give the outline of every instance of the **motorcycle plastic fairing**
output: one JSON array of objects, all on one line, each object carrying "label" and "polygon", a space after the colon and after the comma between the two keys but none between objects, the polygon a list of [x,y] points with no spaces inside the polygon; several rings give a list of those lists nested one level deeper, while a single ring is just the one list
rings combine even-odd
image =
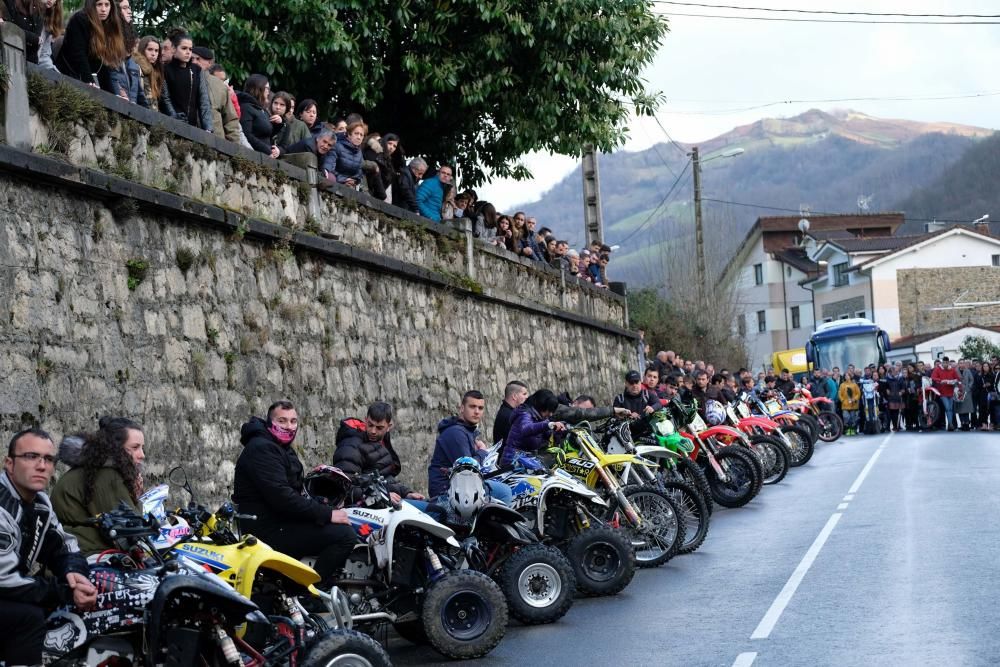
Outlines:
[{"label": "motorcycle plastic fairing", "polygon": [[402,526],[413,526],[438,538],[444,540],[452,547],[461,548],[460,543],[456,540],[454,531],[407,503],[401,503],[398,509],[345,508],[352,525],[358,522],[368,522],[380,526],[371,539],[379,562],[379,567],[386,569],[388,580],[392,578],[392,551],[396,531]]}]

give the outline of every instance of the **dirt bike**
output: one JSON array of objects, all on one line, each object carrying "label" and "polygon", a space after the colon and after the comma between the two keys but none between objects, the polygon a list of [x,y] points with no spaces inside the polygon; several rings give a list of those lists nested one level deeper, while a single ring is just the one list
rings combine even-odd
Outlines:
[{"label": "dirt bike", "polygon": [[470,659],[487,655],[504,637],[508,620],[508,608],[503,592],[490,577],[480,572],[459,568],[461,545],[456,539],[454,531],[412,505],[392,499],[385,480],[377,473],[355,475],[353,484],[363,492],[363,506],[345,508],[351,524],[362,541],[349,557],[337,586],[347,594],[354,622],[362,627],[376,627],[388,621],[402,637],[415,643],[427,643],[444,656],[457,659]]},{"label": "dirt bike", "polygon": [[869,378],[864,378],[861,382],[861,400],[862,410],[865,416],[865,421],[864,432],[869,435],[878,434],[882,431],[881,411],[879,405],[879,398],[876,382]]},{"label": "dirt bike", "polygon": [[[254,601],[267,615],[272,627],[244,626],[237,628],[237,635],[260,652],[269,664],[293,666],[315,662],[325,664],[341,655],[362,655],[370,665],[390,665],[389,658],[382,647],[370,637],[352,629],[352,621],[346,600],[340,590],[320,591],[315,586],[321,579],[311,567],[273,549],[253,535],[240,535],[237,519],[255,517],[239,514],[231,503],[225,502],[215,513],[194,501],[193,491],[182,468],[176,467],[168,474],[171,483],[185,490],[190,498],[188,506],[167,512],[164,507],[168,486],[162,485],[147,491],[141,499],[145,511],[162,518],[160,534],[152,540],[153,546],[166,557],[183,557],[213,572],[244,596]],[[335,619],[333,627],[317,612],[317,602]]]},{"label": "dirt bike", "polygon": [[519,512],[499,503],[490,502],[477,511],[470,522],[466,523],[454,513],[443,507],[447,515],[446,525],[454,529],[461,543],[464,560],[459,562],[460,567],[466,566],[488,575],[496,581],[506,597],[510,614],[524,624],[541,624],[553,622],[564,616],[572,605],[577,584],[572,565],[561,551],[552,546],[541,543]]},{"label": "dirt bike", "polygon": [[671,419],[676,420],[675,427],[680,426],[679,433],[694,443],[691,458],[701,465],[707,479],[713,500],[721,506],[733,508],[744,506],[758,494],[763,482],[763,464],[755,453],[742,447],[721,445],[716,436],[734,437],[734,430],[728,427],[708,427],[695,408],[676,400],[672,402]]},{"label": "dirt bike", "polygon": [[790,450],[780,437],[773,434],[782,434],[775,422],[761,418],[749,417],[742,417],[737,411],[737,407],[732,404],[727,404],[724,408],[728,425],[737,429],[743,433],[747,439],[747,446],[751,449],[760,457],[763,464],[763,484],[768,485],[778,483],[784,479],[790,467],[792,455]]},{"label": "dirt bike", "polygon": [[817,437],[824,442],[833,442],[840,438],[844,430],[843,419],[834,410],[835,401],[824,396],[814,397],[808,389],[801,385],[797,385],[798,396],[788,401],[787,405],[803,414],[809,414],[817,420],[819,428]]},{"label": "dirt bike", "polygon": [[512,496],[511,508],[520,513],[534,534],[545,544],[555,546],[567,557],[573,569],[579,591],[586,595],[616,595],[630,583],[635,573],[635,555],[629,540],[620,532],[609,527],[604,520],[608,505],[599,495],[563,470],[551,471],[534,457],[519,453],[511,465],[501,469],[496,468],[500,443],[492,447],[482,466],[487,476],[511,486]]},{"label": "dirt bike", "polygon": [[[636,444],[634,432],[641,433],[640,438],[658,433],[646,417],[632,422],[625,420],[611,420],[597,431],[602,434],[600,445],[609,455],[634,455],[655,463],[656,467],[626,463],[622,470],[621,479],[626,485],[639,484],[651,484],[663,491],[673,500],[685,524],[685,537],[678,554],[691,553],[698,549],[707,537],[711,514],[710,509],[712,500],[707,488],[703,491],[687,483],[682,475],[676,476],[678,461],[685,460],[680,448],[663,444]],[[668,440],[673,431],[672,423],[657,420],[656,425],[663,424],[663,439]],[[677,440],[687,442],[678,436]]]},{"label": "dirt bike", "polygon": [[764,400],[758,399],[761,415],[768,417],[780,423],[784,426],[795,426],[801,429],[806,435],[810,445],[814,447],[819,438],[820,430],[820,425],[817,419],[811,414],[794,410],[788,405],[788,401],[781,392],[776,391]]},{"label": "dirt bike", "polygon": [[595,440],[588,423],[584,422],[570,428],[561,442],[555,443],[547,451],[554,469],[566,471],[600,494],[610,504],[606,520],[614,522],[618,520],[630,536],[635,552],[637,566],[641,568],[661,566],[678,553],[684,542],[685,527],[677,507],[669,495],[654,485],[625,485],[620,477],[626,466],[655,468],[657,464],[631,454],[617,455],[606,454]]},{"label": "dirt bike", "polygon": [[128,507],[101,515],[91,522],[114,548],[101,553],[90,573],[90,580],[98,591],[96,609],[84,612],[70,606],[60,607],[48,617],[43,649],[45,665],[84,665],[167,665],[180,667],[186,665],[233,666],[269,664],[266,659],[236,635],[236,628],[249,622],[267,627],[269,622],[253,602],[236,592],[217,577],[188,560],[164,561],[149,541],[160,533],[156,518],[139,516]]},{"label": "dirt bike", "polygon": [[815,450],[815,441],[808,428],[802,420],[806,416],[784,408],[778,399],[770,399],[766,402],[754,395],[742,393],[741,397],[742,403],[748,407],[747,415],[759,417],[778,424],[781,439],[788,447],[791,454],[790,467],[796,467],[806,464],[812,457]]},{"label": "dirt bike", "polygon": [[920,396],[921,410],[924,420],[924,427],[929,428],[933,428],[937,425],[943,414],[943,412],[940,401],[940,393],[937,389],[933,387],[933,382],[930,377],[921,376],[921,391]]}]

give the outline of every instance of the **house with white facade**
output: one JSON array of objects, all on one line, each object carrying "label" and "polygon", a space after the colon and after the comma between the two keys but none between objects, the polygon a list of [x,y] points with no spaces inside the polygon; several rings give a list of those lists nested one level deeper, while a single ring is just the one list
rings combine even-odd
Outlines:
[{"label": "house with white facade", "polygon": [[812,236],[807,246],[810,259],[821,267],[814,276],[804,280],[802,286],[812,292],[814,316],[818,323],[853,317],[866,317],[878,324],[893,339],[901,336],[901,329],[896,271],[903,269],[915,269],[984,266],[1000,266],[1000,239],[991,236],[986,225],[977,227],[954,225],[927,234],[868,238],[834,237],[820,233]]},{"label": "house with white facade", "polygon": [[866,215],[830,215],[810,216],[807,225],[801,225],[801,216],[774,216],[758,218],[722,275],[722,284],[733,285],[737,301],[736,329],[745,341],[752,368],[759,369],[767,365],[774,351],[803,347],[814,328],[815,322],[812,303],[812,292],[800,284],[818,276],[822,266],[810,258],[808,252],[809,239],[803,231],[860,237],[889,237],[905,222],[901,213]]},{"label": "house with white facade", "polygon": [[891,349],[886,356],[891,363],[897,360],[905,363],[911,361],[923,361],[928,364],[947,355],[953,360],[961,357],[959,348],[968,336],[976,336],[984,338],[995,345],[1000,346],[1000,327],[985,327],[968,323],[947,331],[935,332],[904,337],[892,341]]}]

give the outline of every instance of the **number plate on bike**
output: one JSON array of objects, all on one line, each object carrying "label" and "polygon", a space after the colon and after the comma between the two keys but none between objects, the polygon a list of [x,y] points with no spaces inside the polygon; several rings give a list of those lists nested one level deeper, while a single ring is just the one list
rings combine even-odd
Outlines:
[{"label": "number plate on bike", "polygon": [[708,429],[706,424],[700,415],[695,415],[689,425],[692,431],[699,433]]},{"label": "number plate on bike", "polygon": [[774,414],[778,412],[782,409],[781,405],[775,400],[769,400],[764,404],[770,414]]},{"label": "number plate on bike", "polygon": [[747,418],[750,416],[750,411],[746,404],[740,403],[737,408],[738,412],[742,417]]}]

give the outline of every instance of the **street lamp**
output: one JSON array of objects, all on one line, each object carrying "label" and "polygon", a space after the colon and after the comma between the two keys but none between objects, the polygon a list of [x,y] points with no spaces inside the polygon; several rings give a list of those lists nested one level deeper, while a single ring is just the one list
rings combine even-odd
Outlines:
[{"label": "street lamp", "polygon": [[[689,154],[692,160],[694,184],[694,206],[696,234],[697,268],[697,276],[700,296],[704,297],[707,293],[703,235],[703,228],[701,202],[701,164],[698,147],[694,146]],[[709,158],[705,162],[720,158],[728,158],[740,155],[746,152],[741,148],[735,148],[718,154]]]}]

